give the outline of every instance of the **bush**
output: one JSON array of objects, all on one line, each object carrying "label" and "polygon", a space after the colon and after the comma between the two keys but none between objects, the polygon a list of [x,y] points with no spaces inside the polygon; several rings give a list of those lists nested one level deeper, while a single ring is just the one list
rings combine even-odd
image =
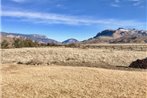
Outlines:
[{"label": "bush", "polygon": [[20,48],[24,46],[25,45],[21,42],[23,41],[19,39],[15,39],[13,45],[15,48]]},{"label": "bush", "polygon": [[53,43],[47,43],[47,46],[57,46],[57,44]]},{"label": "bush", "polygon": [[40,45],[36,42],[31,41],[33,40],[28,39],[24,40],[20,39],[15,39],[13,45],[15,48],[28,47],[36,47]]},{"label": "bush", "polygon": [[1,44],[1,48],[8,48],[9,42],[8,44],[7,40],[3,40]]},{"label": "bush", "polygon": [[70,47],[75,48],[80,47],[80,45],[75,43],[73,43],[65,45],[65,47]]},{"label": "bush", "polygon": [[61,44],[51,43],[47,43],[46,47],[47,46],[52,46],[50,47],[54,46],[53,47],[63,46]]}]

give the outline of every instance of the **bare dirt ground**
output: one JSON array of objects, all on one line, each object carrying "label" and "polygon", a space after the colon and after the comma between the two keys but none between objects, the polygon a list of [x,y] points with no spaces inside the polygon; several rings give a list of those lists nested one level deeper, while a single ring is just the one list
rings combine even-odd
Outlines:
[{"label": "bare dirt ground", "polygon": [[59,66],[35,66],[17,65],[13,65],[9,64],[11,65],[1,65],[3,66],[2,71],[3,80],[2,81],[2,98],[146,98],[147,90],[147,83],[146,85],[147,77],[147,73],[144,71],[125,71],[106,69],[97,68],[85,67],[81,67]]},{"label": "bare dirt ground", "polygon": [[[133,61],[137,59],[144,59],[147,55],[146,51],[141,50],[127,49],[129,48],[121,49],[117,49],[109,48],[105,49],[105,47],[101,48],[88,48],[84,49],[78,48],[50,47],[44,48],[31,48],[9,49],[0,49],[2,55],[1,62],[1,72],[0,78],[2,78],[1,87],[2,85],[2,98],[147,98],[147,74],[146,70],[138,69],[134,69],[126,68],[129,70],[115,70],[121,67],[126,67]],[[106,67],[108,69],[102,69]]]}]

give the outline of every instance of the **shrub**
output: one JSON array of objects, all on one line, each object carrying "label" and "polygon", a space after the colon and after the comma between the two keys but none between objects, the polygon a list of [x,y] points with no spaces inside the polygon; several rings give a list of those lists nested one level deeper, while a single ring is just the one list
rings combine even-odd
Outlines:
[{"label": "shrub", "polygon": [[24,40],[20,39],[15,39],[13,45],[15,48],[28,47],[36,47],[40,45],[36,42],[31,41],[33,40],[28,39]]},{"label": "shrub", "polygon": [[15,48],[20,48],[24,46],[22,42],[23,41],[19,39],[15,39],[13,45]]},{"label": "shrub", "polygon": [[7,40],[3,40],[1,44],[1,48],[8,48],[9,42],[8,44]]},{"label": "shrub", "polygon": [[70,47],[75,48],[80,47],[80,45],[75,43],[70,43],[72,44],[66,44],[65,47]]}]

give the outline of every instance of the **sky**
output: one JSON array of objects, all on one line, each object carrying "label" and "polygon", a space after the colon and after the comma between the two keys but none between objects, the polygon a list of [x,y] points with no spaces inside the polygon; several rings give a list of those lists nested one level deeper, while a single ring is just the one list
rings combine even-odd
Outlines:
[{"label": "sky", "polygon": [[54,39],[58,41],[63,41],[69,38],[75,38],[81,41],[89,38],[93,37],[99,32],[106,29],[116,29],[120,27],[127,28],[133,28],[147,30],[147,19],[146,21],[147,15],[147,8],[146,4],[147,4],[146,0],[1,0],[1,13],[0,11],[1,19],[1,31],[8,32],[16,33],[31,34],[38,34],[45,35],[49,38]]}]

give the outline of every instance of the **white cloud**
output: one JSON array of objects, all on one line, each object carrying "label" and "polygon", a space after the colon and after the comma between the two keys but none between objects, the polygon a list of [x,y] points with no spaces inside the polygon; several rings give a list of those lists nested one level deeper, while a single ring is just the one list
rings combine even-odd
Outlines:
[{"label": "white cloud", "polygon": [[119,3],[121,1],[119,0],[115,0],[115,3]]},{"label": "white cloud", "polygon": [[46,13],[34,12],[18,11],[14,11],[10,10],[12,11],[2,11],[2,12],[1,16],[4,17],[18,18],[19,21],[27,21],[35,23],[41,23],[54,24],[58,24],[75,25],[101,25],[99,24],[104,25],[108,25],[125,26],[130,26],[145,25],[145,23],[140,22],[132,20],[124,20],[108,19],[92,19],[80,17],[74,16],[69,16],[60,14]]},{"label": "white cloud", "polygon": [[142,6],[142,3],[145,1],[141,0],[128,0],[131,1],[133,6]]},{"label": "white cloud", "polygon": [[145,0],[113,0],[110,4],[110,6],[115,7],[120,7],[124,6],[123,3],[126,2],[131,6],[137,6],[142,7],[143,5],[143,1],[145,4]]},{"label": "white cloud", "polygon": [[112,3],[111,5],[110,3],[110,6],[115,7],[120,7],[120,5]]},{"label": "white cloud", "polygon": [[122,1],[118,0],[114,0],[111,4],[110,2],[110,6],[115,7],[120,7],[120,2]]},{"label": "white cloud", "polygon": [[17,3],[22,3],[26,2],[26,0],[10,0]]},{"label": "white cloud", "polygon": [[64,5],[60,4],[55,5],[58,7],[64,7],[62,6]]},{"label": "white cloud", "polygon": [[133,3],[133,6],[138,6],[142,3],[140,2],[135,2],[137,3]]},{"label": "white cloud", "polygon": [[142,0],[140,0],[130,0],[128,1],[138,2]]}]

